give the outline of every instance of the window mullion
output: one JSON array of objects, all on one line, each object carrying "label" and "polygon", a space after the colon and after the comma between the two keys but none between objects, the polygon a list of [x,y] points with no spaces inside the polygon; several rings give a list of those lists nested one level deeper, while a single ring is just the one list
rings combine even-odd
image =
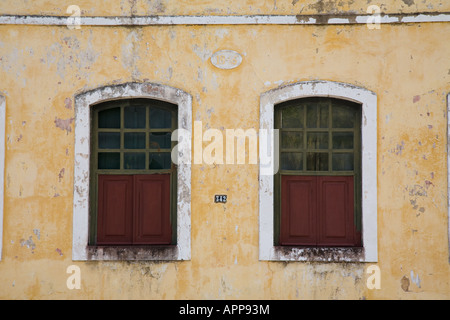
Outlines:
[{"label": "window mullion", "polygon": [[332,114],[333,116],[332,109],[332,101],[330,98],[329,102],[329,106],[328,110],[329,114],[328,120],[328,124],[329,132],[328,130],[329,138],[329,143],[328,148],[329,146],[328,152],[329,150],[328,163],[328,171],[331,173],[333,170],[332,166],[333,148],[333,142],[332,138],[333,138],[332,132],[333,134],[332,127]]},{"label": "window mullion", "polygon": [[303,164],[302,171],[304,172],[306,171],[307,163],[307,152],[308,148],[307,143],[307,106],[308,105],[304,104],[303,111],[303,144],[304,152],[302,153],[303,159]]},{"label": "window mullion", "polygon": [[121,171],[124,170],[124,123],[125,125],[124,118],[124,108],[127,106],[122,105],[120,108],[120,165],[119,167]]},{"label": "window mullion", "polygon": [[150,119],[150,108],[147,104],[146,109],[146,117],[145,126],[146,130],[145,137],[145,168],[146,170],[149,169],[149,164],[150,158],[149,160],[150,138],[150,122],[149,117]]}]

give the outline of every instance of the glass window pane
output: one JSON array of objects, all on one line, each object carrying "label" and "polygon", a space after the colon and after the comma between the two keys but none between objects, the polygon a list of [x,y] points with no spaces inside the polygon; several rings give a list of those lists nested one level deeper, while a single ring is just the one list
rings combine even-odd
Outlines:
[{"label": "glass window pane", "polygon": [[353,149],[354,141],[354,137],[353,132],[336,132],[334,133],[333,134],[333,149]]},{"label": "glass window pane", "polygon": [[98,169],[120,169],[120,153],[109,153],[102,152],[98,153]]},{"label": "glass window pane", "polygon": [[101,149],[120,149],[120,132],[99,132],[98,135],[98,148]]},{"label": "glass window pane", "polygon": [[145,153],[124,153],[124,169],[145,169]]},{"label": "glass window pane", "polygon": [[308,103],[307,106],[307,128],[327,128],[329,119],[329,104],[328,100],[317,100],[319,101]]},{"label": "glass window pane", "polygon": [[145,128],[145,119],[146,107],[141,106],[139,107],[128,107],[124,108],[124,123],[125,121],[124,127],[127,128]]},{"label": "glass window pane", "polygon": [[328,149],[328,142],[329,138],[328,132],[316,133],[318,132],[314,132],[310,133],[307,133],[307,148],[310,149]]},{"label": "glass window pane", "polygon": [[169,110],[153,107],[151,108],[150,109],[150,128],[171,128],[172,126],[171,112]]},{"label": "glass window pane", "polygon": [[335,171],[353,171],[354,169],[354,157],[353,153],[333,153],[332,160],[332,164],[334,172]]},{"label": "glass window pane", "polygon": [[355,124],[355,118],[356,108],[348,105],[342,104],[338,104],[334,103],[333,105],[332,112],[332,124],[333,128],[354,128]]},{"label": "glass window pane", "polygon": [[154,133],[150,133],[150,149],[170,149],[171,147],[171,133],[169,132],[152,132]]},{"label": "glass window pane", "polygon": [[171,153],[169,152],[164,152],[162,153],[150,153],[149,168],[154,170],[159,169],[170,169],[171,167]]},{"label": "glass window pane", "polygon": [[282,132],[281,137],[281,148],[286,149],[291,149],[291,148],[295,149],[299,149],[303,148],[303,133],[301,132]]},{"label": "glass window pane", "polygon": [[328,171],[328,153],[308,153],[307,156],[307,170],[310,171]]},{"label": "glass window pane", "polygon": [[101,128],[120,128],[120,108],[116,107],[118,108],[114,108],[105,110],[98,112],[98,127]]},{"label": "glass window pane", "polygon": [[282,128],[303,128],[304,118],[304,106],[302,105],[293,105],[295,106],[290,106],[282,109]]},{"label": "glass window pane", "polygon": [[303,154],[301,153],[283,153],[285,152],[281,153],[281,160],[280,158],[281,164],[281,170],[303,170]]},{"label": "glass window pane", "polygon": [[143,132],[136,133],[132,132],[134,133],[125,133],[124,136],[124,147],[127,149],[145,149],[145,143],[146,145],[145,137],[145,133]]}]

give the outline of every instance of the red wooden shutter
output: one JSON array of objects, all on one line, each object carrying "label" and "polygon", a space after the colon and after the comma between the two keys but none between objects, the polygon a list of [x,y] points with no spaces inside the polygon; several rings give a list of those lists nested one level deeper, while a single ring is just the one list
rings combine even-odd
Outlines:
[{"label": "red wooden shutter", "polygon": [[133,244],[170,244],[172,236],[171,234],[170,211],[170,174],[158,174],[156,175],[136,175],[135,178],[134,229],[134,235]]},{"label": "red wooden shutter", "polygon": [[300,245],[310,246],[316,244],[316,189],[316,177],[308,176],[296,176],[282,175],[281,188],[282,192],[281,197],[281,212],[280,245]]},{"label": "red wooden shutter", "polygon": [[133,198],[133,177],[129,175],[98,175],[98,208],[97,231],[97,245],[123,245],[132,243],[132,220]]},{"label": "red wooden shutter", "polygon": [[325,177],[317,177],[318,181],[318,245],[323,246],[355,246],[354,206],[354,180],[353,176],[327,176]]}]

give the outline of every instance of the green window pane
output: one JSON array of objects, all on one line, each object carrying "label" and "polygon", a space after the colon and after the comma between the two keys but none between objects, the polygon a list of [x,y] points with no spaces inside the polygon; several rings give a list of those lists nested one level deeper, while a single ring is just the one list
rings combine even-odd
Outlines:
[{"label": "green window pane", "polygon": [[329,105],[328,101],[318,101],[316,102],[312,102],[307,104],[307,128],[328,128],[329,116]]},{"label": "green window pane", "polygon": [[124,153],[124,169],[145,169],[145,153]]},{"label": "green window pane", "polygon": [[353,171],[354,169],[354,157],[353,153],[333,153],[332,160],[332,164],[334,172],[335,171]]},{"label": "green window pane", "polygon": [[329,136],[327,132],[322,132],[320,133],[314,132],[310,133],[307,133],[307,148],[310,149],[328,149],[329,141]]},{"label": "green window pane", "polygon": [[307,153],[307,170],[310,171],[328,171],[328,153]]},{"label": "green window pane", "polygon": [[354,128],[355,126],[355,118],[356,108],[353,107],[348,105],[342,104],[333,104],[332,111],[332,124],[333,128]]},{"label": "green window pane", "polygon": [[151,108],[150,109],[150,128],[154,129],[159,128],[171,128],[172,124],[171,112],[169,110],[153,107]]},{"label": "green window pane", "polygon": [[98,135],[98,148],[101,149],[120,149],[120,132],[99,132]]},{"label": "green window pane", "polygon": [[171,167],[171,153],[169,152],[164,152],[162,153],[150,153],[149,156],[150,156],[149,161],[149,169],[154,169],[152,170],[159,169],[170,169]]},{"label": "green window pane", "polygon": [[124,127],[127,128],[145,128],[145,121],[146,107],[141,106],[139,107],[128,107],[124,108],[124,123],[125,121]]},{"label": "green window pane", "polygon": [[111,108],[113,109],[109,109],[98,112],[98,127],[101,128],[120,128],[120,108]]},{"label": "green window pane", "polygon": [[353,149],[354,145],[354,136],[353,132],[334,132],[333,135],[333,149]]},{"label": "green window pane", "polygon": [[170,149],[171,147],[171,133],[169,132],[152,132],[154,133],[150,133],[150,149]]},{"label": "green window pane", "polygon": [[120,153],[111,153],[102,152],[98,153],[98,169],[120,169]]},{"label": "green window pane", "polygon": [[296,105],[292,106],[286,107],[282,109],[282,128],[303,128],[304,118],[304,106],[302,105]]},{"label": "green window pane", "polygon": [[283,153],[285,152],[281,153],[281,160],[280,158],[281,166],[281,170],[295,170],[300,171],[298,170],[303,170],[303,154],[301,153]]},{"label": "green window pane", "polygon": [[145,149],[146,142],[145,139],[145,133],[143,132],[136,133],[132,132],[134,133],[125,133],[124,136],[124,145],[125,149]]},{"label": "green window pane", "polygon": [[303,133],[301,132],[282,132],[281,137],[281,148],[286,149],[298,149],[303,148]]}]

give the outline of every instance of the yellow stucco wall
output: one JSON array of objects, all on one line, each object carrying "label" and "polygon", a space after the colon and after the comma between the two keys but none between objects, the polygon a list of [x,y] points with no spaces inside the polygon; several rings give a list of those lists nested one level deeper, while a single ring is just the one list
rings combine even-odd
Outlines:
[{"label": "yellow stucco wall", "polygon": [[[0,266],[0,299],[11,299],[320,299],[450,299],[450,282],[447,214],[447,135],[446,97],[450,90],[450,23],[422,23],[418,24],[382,25],[380,30],[369,30],[365,25],[303,26],[250,25],[244,26],[200,26],[84,27],[71,31],[65,26],[34,26],[0,25],[0,93],[6,97],[6,143],[3,250]],[[315,79],[350,83],[375,92],[378,97],[378,265],[381,271],[381,290],[369,290],[366,285],[368,263],[258,262],[258,165],[192,165],[192,260],[177,262],[73,262],[71,258],[74,154],[74,93],[115,83],[150,81],[182,89],[193,96],[193,120],[201,120],[205,128],[259,128],[259,94],[284,84]],[[315,13],[312,2],[301,1],[281,1],[266,1],[259,5],[254,1],[237,2],[229,7],[210,1],[195,4],[191,1],[158,1],[164,9],[160,14],[260,14],[264,13],[291,14],[304,7],[304,13]],[[126,15],[132,2],[144,15],[151,1],[123,1],[114,5],[84,0],[77,3],[89,15]],[[66,14],[48,1],[36,1],[32,10],[25,1],[1,1],[0,12],[6,14]],[[219,70],[209,60],[211,54],[222,49],[233,49],[243,56],[243,63],[234,70]],[[81,268],[81,290],[68,290],[66,268],[74,264]],[[448,1],[428,1],[432,8],[417,0],[413,10],[450,10]],[[343,9],[365,12],[366,1],[349,1]],[[393,1],[391,12],[406,12],[411,9],[404,1]],[[227,204],[213,204],[214,194],[228,194]]]}]

